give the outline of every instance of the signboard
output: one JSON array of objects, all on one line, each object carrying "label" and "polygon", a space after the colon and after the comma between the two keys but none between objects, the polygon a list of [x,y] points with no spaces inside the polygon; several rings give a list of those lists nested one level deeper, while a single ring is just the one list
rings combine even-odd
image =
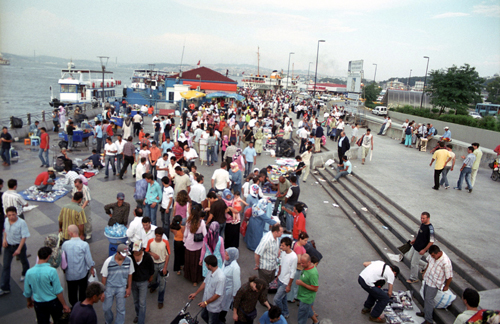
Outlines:
[{"label": "signboard", "polygon": [[358,100],[360,95],[357,93],[349,93],[348,96],[348,98],[354,100]]},{"label": "signboard", "polygon": [[358,73],[362,71],[363,69],[363,60],[359,60],[355,61],[349,61],[348,69],[348,73],[353,73],[358,72]]},{"label": "signboard", "polygon": [[360,93],[361,91],[361,81],[362,77],[361,73],[358,72],[354,73],[350,72],[352,73],[348,73],[347,84],[347,91],[350,92]]}]

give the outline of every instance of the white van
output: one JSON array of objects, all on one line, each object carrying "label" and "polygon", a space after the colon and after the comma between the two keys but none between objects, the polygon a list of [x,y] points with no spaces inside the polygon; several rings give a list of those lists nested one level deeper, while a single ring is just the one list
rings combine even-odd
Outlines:
[{"label": "white van", "polygon": [[387,115],[387,110],[389,109],[385,106],[376,106],[372,111],[373,114],[378,115]]}]

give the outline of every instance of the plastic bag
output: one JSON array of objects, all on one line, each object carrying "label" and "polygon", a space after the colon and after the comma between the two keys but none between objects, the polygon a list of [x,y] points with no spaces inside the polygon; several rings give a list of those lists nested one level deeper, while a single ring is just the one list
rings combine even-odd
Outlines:
[{"label": "plastic bag", "polygon": [[[438,290],[436,295],[434,299],[435,303],[435,308],[445,308],[449,307],[456,298],[456,295],[448,289],[447,291]],[[424,291],[425,281],[422,281],[422,285],[420,291],[422,298],[424,298]]]},{"label": "plastic bag", "polygon": [[98,281],[97,276],[97,270],[94,269],[94,275],[90,274],[89,278],[88,279],[88,283],[96,282]]}]

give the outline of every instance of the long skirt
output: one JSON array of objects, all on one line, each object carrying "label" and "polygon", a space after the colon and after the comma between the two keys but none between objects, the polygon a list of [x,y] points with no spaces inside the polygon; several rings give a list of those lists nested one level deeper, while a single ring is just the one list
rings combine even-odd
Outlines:
[{"label": "long skirt", "polygon": [[203,281],[202,272],[202,267],[199,263],[201,255],[201,249],[196,251],[191,251],[186,248],[185,253],[184,277],[189,280],[193,283],[197,283]]},{"label": "long skirt", "polygon": [[184,242],[182,241],[174,241],[174,266],[173,270],[176,272],[180,271],[182,266],[184,266],[185,254],[185,249]]},{"label": "long skirt", "polygon": [[199,156],[201,162],[206,161],[205,159],[207,155],[207,145],[205,144],[201,144],[199,145],[200,149]]},{"label": "long skirt", "polygon": [[226,223],[224,245],[225,249],[232,247],[239,248],[240,230],[240,223],[236,224]]}]

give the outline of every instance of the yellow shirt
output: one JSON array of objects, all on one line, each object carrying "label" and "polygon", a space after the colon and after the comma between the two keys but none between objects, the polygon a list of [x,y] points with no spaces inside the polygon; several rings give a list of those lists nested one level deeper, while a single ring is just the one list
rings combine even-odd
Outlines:
[{"label": "yellow shirt", "polygon": [[163,238],[161,242],[156,242],[154,237],[148,241],[146,249],[146,252],[150,252],[150,251],[158,255],[160,259],[156,260],[153,258],[154,263],[161,263],[165,262],[166,258],[166,256],[170,254],[170,249],[169,242]]},{"label": "yellow shirt", "polygon": [[442,170],[445,166],[447,159],[451,157],[451,156],[448,150],[444,149],[439,149],[435,151],[432,157],[434,160],[435,158],[435,170]]},{"label": "yellow shirt", "polygon": [[86,216],[83,209],[75,202],[71,202],[63,207],[60,212],[58,219],[58,222],[62,224],[62,228],[63,238],[67,240],[71,238],[70,237],[68,231],[68,225],[84,225],[87,221]]}]

